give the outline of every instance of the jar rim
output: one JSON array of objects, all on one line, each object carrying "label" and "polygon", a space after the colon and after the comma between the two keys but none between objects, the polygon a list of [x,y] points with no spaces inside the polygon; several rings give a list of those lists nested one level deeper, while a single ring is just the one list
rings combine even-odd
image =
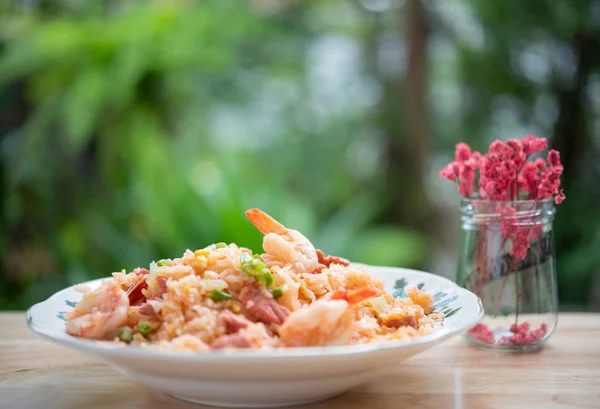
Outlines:
[{"label": "jar rim", "polygon": [[505,206],[512,204],[518,205],[539,204],[554,204],[554,199],[552,198],[543,199],[521,200],[511,200],[507,201],[501,200],[494,200],[473,198],[469,198],[461,197],[461,204],[476,204],[489,205],[496,204]]},{"label": "jar rim", "polygon": [[[556,211],[554,199],[530,200],[500,201],[487,200],[468,198],[462,198],[460,206],[460,212],[463,218],[474,218],[483,221],[493,222],[496,220],[517,219],[523,221],[540,218],[548,218],[552,219]],[[503,211],[509,209],[513,210],[510,214]]]}]

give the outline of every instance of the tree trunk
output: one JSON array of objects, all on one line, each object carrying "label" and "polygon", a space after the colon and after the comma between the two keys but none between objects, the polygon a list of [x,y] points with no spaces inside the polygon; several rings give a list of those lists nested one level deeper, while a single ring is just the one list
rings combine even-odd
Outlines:
[{"label": "tree trunk", "polygon": [[424,7],[420,0],[408,0],[407,5],[407,16],[406,21],[407,31],[406,35],[407,43],[407,70],[405,79],[404,108],[406,114],[407,132],[406,144],[412,154],[412,166],[422,178],[425,171],[425,162],[429,146],[429,134],[427,104],[427,49],[428,29]]},{"label": "tree trunk", "polygon": [[587,297],[591,310],[600,310],[598,289],[592,268],[588,267],[588,272],[574,277],[561,264],[560,255],[579,253],[581,248],[590,248],[589,243],[595,233],[594,227],[582,228],[581,222],[573,223],[572,216],[590,223],[597,213],[598,191],[590,187],[597,181],[598,171],[592,164],[597,160],[594,156],[596,151],[593,146],[593,132],[590,128],[590,116],[586,111],[586,91],[590,74],[600,63],[600,34],[576,34],[570,42],[577,56],[576,65],[575,82],[567,85],[560,84],[555,87],[558,101],[559,113],[554,129],[551,147],[559,151],[565,171],[561,178],[561,186],[565,192],[567,199],[558,210],[555,223],[557,252],[559,257],[558,282],[562,302],[586,302]]},{"label": "tree trunk", "polygon": [[591,135],[587,127],[584,103],[584,95],[591,69],[596,65],[595,60],[600,52],[600,40],[596,37],[588,35],[575,35],[572,43],[577,55],[575,82],[573,86],[567,88],[559,87],[557,94],[558,95],[559,115],[554,128],[552,147],[561,153],[561,159],[565,169],[567,169],[562,178],[562,185],[568,189],[581,172],[577,170],[577,163],[585,163],[583,159],[586,155],[587,148],[592,144]]},{"label": "tree trunk", "polygon": [[382,111],[382,125],[389,139],[388,154],[388,185],[391,189],[389,195],[391,202],[385,216],[387,221],[410,227],[424,233],[431,233],[433,210],[426,195],[425,180],[429,147],[429,134],[427,100],[427,43],[429,32],[426,11],[420,0],[408,0],[398,22],[399,26],[405,26],[405,52],[406,70],[405,77],[384,80],[384,93]]}]

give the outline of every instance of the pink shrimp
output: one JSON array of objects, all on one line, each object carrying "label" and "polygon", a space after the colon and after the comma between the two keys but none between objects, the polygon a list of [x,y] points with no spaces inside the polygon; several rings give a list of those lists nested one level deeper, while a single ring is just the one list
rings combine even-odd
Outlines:
[{"label": "pink shrimp", "polygon": [[281,341],[288,347],[346,345],[355,333],[356,313],[353,305],[379,294],[379,291],[373,288],[360,288],[360,289],[348,291],[344,289],[338,289],[313,303],[306,308],[293,312],[278,330]]},{"label": "pink shrimp", "polygon": [[101,340],[105,339],[115,330],[126,323],[128,318],[129,298],[127,294],[121,287],[111,280],[103,282],[99,288],[92,292],[86,293],[83,298],[76,306],[72,312],[65,314],[67,319],[66,330],[71,335],[83,338]]},{"label": "pink shrimp", "polygon": [[260,209],[254,208],[246,211],[246,215],[252,223],[261,233],[265,235],[263,241],[263,247],[266,253],[272,256],[277,260],[290,265],[298,272],[312,272],[319,267],[318,255],[316,250],[312,243],[303,235],[298,231],[287,228]]}]

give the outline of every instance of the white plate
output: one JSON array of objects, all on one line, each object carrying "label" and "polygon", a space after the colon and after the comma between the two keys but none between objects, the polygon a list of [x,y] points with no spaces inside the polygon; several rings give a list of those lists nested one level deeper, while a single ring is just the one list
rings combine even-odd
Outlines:
[{"label": "white plate", "polygon": [[[444,312],[448,315],[442,326],[430,335],[414,339],[373,344],[331,347],[291,348],[260,351],[244,350],[201,353],[148,350],[125,345],[85,340],[70,336],[65,331],[63,313],[72,309],[82,296],[71,287],[62,290],[45,301],[31,307],[27,313],[28,326],[36,333],[50,340],[107,362],[124,375],[142,384],[186,401],[219,406],[242,407],[267,407],[286,406],[323,400],[338,395],[390,371],[401,362],[469,328],[483,317],[483,307],[477,296],[442,277],[427,273],[399,268],[366,266],[371,274],[384,280],[386,291],[400,297],[405,286],[418,285],[435,296],[436,310]],[[93,288],[98,287],[101,279],[84,283]]]}]

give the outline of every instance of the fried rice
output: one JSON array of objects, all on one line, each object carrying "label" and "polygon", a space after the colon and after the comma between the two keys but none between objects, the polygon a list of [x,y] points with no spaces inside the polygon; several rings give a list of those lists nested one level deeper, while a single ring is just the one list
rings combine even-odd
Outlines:
[{"label": "fried rice", "polygon": [[[266,234],[263,245],[265,253],[259,255],[235,244],[216,243],[195,251],[188,250],[180,257],[150,263],[149,267],[114,273],[94,291],[84,289],[83,299],[67,317],[66,331],[76,337],[128,344],[133,346],[174,350],[208,351],[225,348],[273,348],[303,346],[347,345],[414,338],[430,334],[443,316],[433,312],[434,306],[432,295],[417,288],[408,289],[406,298],[394,297],[384,290],[383,282],[370,274],[364,267],[337,257],[326,257],[295,232],[277,225],[280,234],[273,238],[272,232]],[[290,262],[290,257],[300,260],[300,254],[293,251],[302,252],[312,263]],[[279,243],[290,253],[282,252],[272,244]],[[310,272],[306,266],[316,265]]]}]

